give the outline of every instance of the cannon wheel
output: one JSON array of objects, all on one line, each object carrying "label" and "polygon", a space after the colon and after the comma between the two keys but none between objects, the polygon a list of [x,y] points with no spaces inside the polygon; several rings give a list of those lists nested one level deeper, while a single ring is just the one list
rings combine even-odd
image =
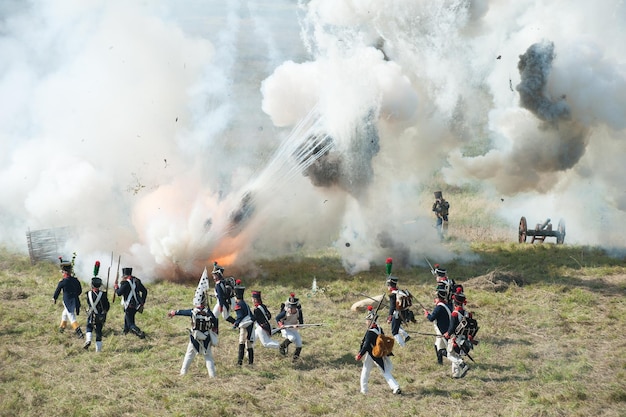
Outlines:
[{"label": "cannon wheel", "polygon": [[565,222],[563,219],[559,219],[558,227],[557,244],[563,244],[566,232],[565,231]]},{"label": "cannon wheel", "polygon": [[526,217],[522,216],[519,223],[519,243],[524,243],[526,242],[527,234],[527,224]]}]

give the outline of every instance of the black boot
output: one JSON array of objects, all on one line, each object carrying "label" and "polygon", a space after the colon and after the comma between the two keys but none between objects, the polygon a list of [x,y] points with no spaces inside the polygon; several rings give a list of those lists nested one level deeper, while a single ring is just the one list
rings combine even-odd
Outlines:
[{"label": "black boot", "polygon": [[298,360],[302,349],[301,347],[297,347],[295,350],[293,357],[293,360],[294,362]]},{"label": "black boot", "polygon": [[286,339],[280,344],[279,351],[282,355],[286,355],[288,346],[291,342],[289,339]]},{"label": "black boot", "polygon": [[245,349],[245,344],[239,344],[239,349],[238,356],[237,365],[241,366],[243,362],[243,360]]},{"label": "black boot", "polygon": [[77,338],[81,339],[85,336],[84,335],[80,327],[77,327],[75,331],[75,333],[77,337]]},{"label": "black boot", "polygon": [[440,349],[438,350],[437,351],[437,361],[439,365],[442,365],[443,363],[443,357],[448,355],[445,349]]},{"label": "black boot", "polygon": [[254,363],[254,350],[253,348],[249,348],[247,349],[248,355],[248,364],[251,365]]},{"label": "black boot", "polygon": [[144,339],[145,337],[145,333],[138,328],[137,326],[134,326],[130,328],[131,332],[141,339]]}]

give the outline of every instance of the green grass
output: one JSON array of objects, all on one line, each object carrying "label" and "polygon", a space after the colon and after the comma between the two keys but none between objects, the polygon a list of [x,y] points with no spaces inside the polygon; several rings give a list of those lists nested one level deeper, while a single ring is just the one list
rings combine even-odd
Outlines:
[{"label": "green grass", "polygon": [[[221,321],[220,346],[214,349],[218,378],[209,381],[204,364],[198,357],[185,378],[178,375],[186,345],[187,318],[165,318],[168,309],[189,307],[196,284],[149,283],[150,296],[144,313],[136,318],[148,336],[144,341],[120,332],[124,318],[119,303],[114,304],[105,328],[104,352],[83,351],[81,341],[56,331],[61,312],[61,306],[50,301],[59,276],[56,265],[43,263],[31,267],[28,257],[0,250],[0,416],[188,416],[192,415],[321,416],[377,416],[381,415],[426,416],[437,414],[457,416],[622,416],[626,407],[626,355],[624,330],[626,323],[626,276],[622,259],[612,258],[600,249],[563,245],[484,242],[472,244],[473,262],[457,261],[445,265],[453,278],[464,284],[469,306],[479,321],[481,343],[474,349],[470,373],[461,380],[451,380],[449,365],[437,366],[431,337],[415,335],[405,348],[395,348],[394,375],[403,388],[402,398],[392,397],[380,374],[372,371],[369,396],[359,395],[360,363],[353,361],[364,331],[363,313],[351,312],[350,305],[363,298],[359,293],[380,294],[384,288],[384,264],[351,277],[344,272],[340,260],[332,255],[266,260],[246,269],[228,271],[244,280],[247,298],[251,289],[260,289],[273,314],[292,290],[301,298],[307,323],[326,323],[323,327],[302,329],[304,344],[301,361],[295,364],[275,351],[256,345],[255,367],[236,367],[237,335]],[[393,268],[402,286],[409,288],[429,308],[435,283],[427,267]],[[432,326],[416,308],[417,321],[409,330],[431,333]],[[321,290],[311,294],[313,277]],[[78,316],[84,328],[85,316]]]}]

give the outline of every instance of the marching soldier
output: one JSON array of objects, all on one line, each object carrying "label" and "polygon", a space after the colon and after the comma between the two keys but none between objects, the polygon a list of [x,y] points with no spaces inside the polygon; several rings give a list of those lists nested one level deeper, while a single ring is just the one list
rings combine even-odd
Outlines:
[{"label": "marching soldier", "polygon": [[463,378],[469,369],[469,367],[463,360],[461,356],[461,344],[466,341],[456,336],[456,329],[463,317],[468,316],[470,313],[463,308],[466,303],[466,298],[460,287],[453,296],[454,309],[451,314],[451,318],[449,326],[444,336],[448,340],[447,347],[447,357],[452,362],[451,369],[453,378]]},{"label": "marching soldier", "polygon": [[387,284],[389,295],[389,309],[387,323],[391,325],[391,331],[394,338],[399,345],[403,347],[405,346],[406,342],[410,340],[410,337],[406,331],[401,326],[402,323],[411,321],[410,311],[408,307],[401,307],[398,298],[399,290],[397,286],[398,282],[398,278],[393,276],[389,276],[386,282]]},{"label": "marching soldier", "polygon": [[435,198],[435,202],[433,203],[432,210],[436,215],[437,219],[436,227],[441,239],[443,239],[445,234],[448,228],[448,218],[450,203],[443,198],[442,191],[435,191],[434,194]]},{"label": "marching soldier", "polygon": [[294,293],[292,293],[284,308],[276,317],[277,326],[281,329],[281,336],[285,339],[279,346],[279,352],[283,355],[287,355],[288,347],[291,343],[294,343],[296,347],[293,357],[294,362],[298,360],[300,356],[302,348],[302,339],[297,327],[299,325],[304,323],[302,310],[298,299],[296,298]]},{"label": "marching soldier", "polygon": [[233,329],[239,329],[239,347],[237,365],[242,366],[245,350],[247,347],[248,360],[248,364],[251,365],[254,363],[254,343],[255,335],[253,331],[254,316],[249,306],[244,300],[244,295],[245,287],[240,285],[239,285],[234,288],[236,301],[234,309],[236,314],[236,318],[233,324]]},{"label": "marching soldier", "polygon": [[223,276],[224,268],[217,265],[215,261],[212,275],[215,286],[215,295],[217,302],[213,310],[214,315],[218,317],[220,316],[230,323],[234,323],[235,319],[229,315],[234,306],[234,289]]},{"label": "marching soldier", "polygon": [[269,310],[263,302],[261,295],[261,291],[252,291],[251,295],[253,300],[254,308],[253,312],[255,323],[255,335],[260,341],[263,346],[267,348],[273,348],[278,349],[280,345],[277,341],[271,339],[272,331],[270,320],[272,316]]},{"label": "marching soldier", "polygon": [[94,269],[94,276],[91,281],[91,290],[85,293],[88,307],[87,314],[86,336],[85,340],[84,349],[88,349],[91,344],[92,338],[92,333],[95,328],[96,335],[96,352],[102,351],[102,331],[106,320],[106,316],[110,308],[110,304],[108,300],[107,293],[101,290],[102,283],[102,279],[96,276],[99,268],[99,262],[96,262],[96,266]]},{"label": "marching soldier", "polygon": [[377,366],[394,394],[401,394],[401,389],[398,383],[394,378],[391,373],[393,366],[389,355],[381,357],[374,357],[372,351],[376,343],[377,338],[379,334],[384,334],[383,330],[377,325],[376,321],[378,317],[370,305],[368,313],[365,317],[367,329],[366,333],[361,343],[360,349],[357,355],[355,356],[355,360],[359,361],[363,360],[363,365],[360,378],[360,392],[367,395],[368,389],[368,382],[370,373],[374,366]]},{"label": "marching soldier", "polygon": [[63,291],[63,303],[64,307],[61,318],[61,322],[59,328],[60,333],[64,331],[69,321],[73,330],[78,338],[83,338],[84,336],[76,317],[80,312],[81,303],[80,296],[82,293],[82,286],[79,280],[73,274],[73,267],[71,262],[64,261],[59,257],[62,277],[57,286],[52,298],[55,304],[61,291]]},{"label": "marching soldier", "polygon": [[436,336],[435,341],[435,348],[438,365],[443,365],[443,357],[447,355],[447,339],[442,335],[448,331],[450,324],[452,306],[446,301],[447,295],[447,290],[444,285],[439,284],[434,301],[435,306],[432,312],[424,309],[424,316],[431,322],[433,322]]},{"label": "marching soldier", "polygon": [[141,339],[145,338],[145,334],[135,323],[135,317],[137,312],[142,313],[147,297],[148,291],[139,278],[132,275],[132,268],[127,267],[122,269],[123,280],[120,285],[116,284],[114,286],[117,295],[122,297],[125,315],[123,333],[126,334],[130,331]]}]

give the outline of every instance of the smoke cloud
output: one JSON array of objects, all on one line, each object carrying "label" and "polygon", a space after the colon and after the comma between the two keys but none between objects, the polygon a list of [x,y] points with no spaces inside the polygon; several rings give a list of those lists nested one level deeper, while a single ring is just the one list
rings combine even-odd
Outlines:
[{"label": "smoke cloud", "polygon": [[195,277],[215,259],[226,265],[333,247],[339,252],[348,273],[366,270],[392,255],[398,264],[422,264],[425,255],[444,262],[456,256],[438,240],[430,207],[432,177],[441,178],[441,186],[471,185],[488,199],[502,200],[500,216],[515,226],[523,214],[532,223],[549,217],[567,219],[567,243],[599,244],[623,250],[626,219],[625,165],[621,162],[626,150],[626,63],[622,55],[626,28],[626,3],[616,0],[592,4],[583,0],[530,1],[467,0],[374,2],[345,0],[196,2],[192,0],[139,2],[108,1],[12,1],[0,3],[0,143],[0,168],[2,245],[26,251],[26,230],[69,227],[73,234],[59,255],[67,258],[76,250],[78,271],[87,279],[96,258],[105,263],[113,252],[142,279]]}]

